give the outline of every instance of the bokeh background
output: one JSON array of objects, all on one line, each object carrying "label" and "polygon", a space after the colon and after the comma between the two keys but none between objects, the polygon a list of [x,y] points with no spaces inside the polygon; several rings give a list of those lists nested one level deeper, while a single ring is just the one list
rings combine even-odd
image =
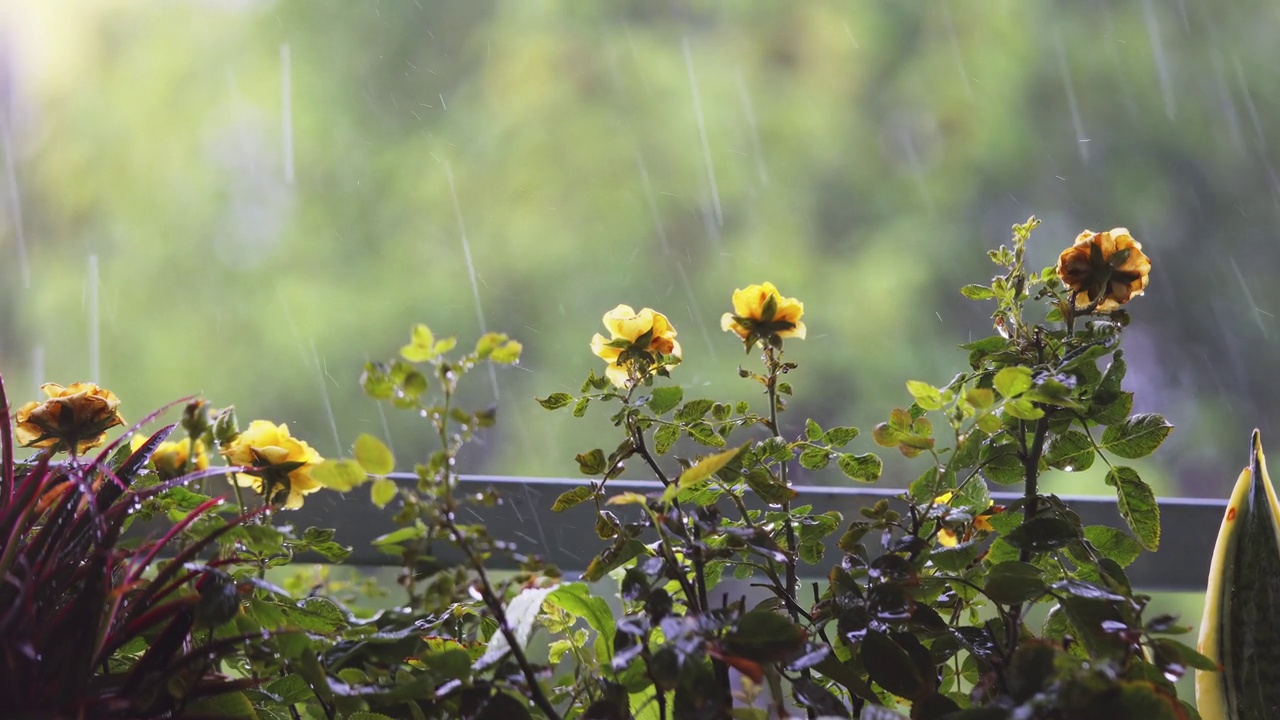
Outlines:
[{"label": "bokeh background", "polygon": [[[239,408],[240,417],[284,421],[326,455],[342,454],[361,431],[389,437],[407,469],[430,449],[419,418],[381,413],[356,384],[364,360],[392,357],[416,321],[471,344],[483,329],[506,331],[526,344],[520,367],[472,379],[469,402],[500,405],[500,423],[467,458],[467,472],[572,476],[574,453],[617,442],[601,411],[586,422],[538,408],[533,397],[576,388],[596,361],[586,347],[604,312],[619,303],[659,308],[677,325],[686,357],[675,378],[692,394],[759,401],[756,388],[733,371],[753,359],[717,324],[734,288],[768,279],[805,302],[809,339],[788,344],[797,395],[786,422],[798,433],[805,417],[867,429],[906,401],[905,379],[944,382],[965,366],[957,344],[991,334],[987,308],[958,295],[961,284],[987,281],[995,269],[984,255],[1032,213],[1046,221],[1033,238],[1034,265],[1048,266],[1080,230],[1128,226],[1154,260],[1150,291],[1134,303],[1125,345],[1138,410],[1164,412],[1178,429],[1142,472],[1162,493],[1223,498],[1247,457],[1247,432],[1257,425],[1280,446],[1277,432],[1280,187],[1273,160],[1280,143],[1276,2],[945,0],[930,2],[427,1],[359,2],[0,0],[0,367],[14,403],[34,398],[39,382],[95,379],[120,395],[127,418],[192,392]],[[1051,491],[1106,492],[1099,475],[1051,473]],[[883,482],[902,485],[921,471],[897,459]],[[802,482],[846,482],[821,472]],[[853,449],[871,449],[867,431]]]}]

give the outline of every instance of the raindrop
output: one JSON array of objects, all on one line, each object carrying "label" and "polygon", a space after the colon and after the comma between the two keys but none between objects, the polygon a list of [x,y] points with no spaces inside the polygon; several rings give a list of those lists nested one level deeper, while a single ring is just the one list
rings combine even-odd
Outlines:
[{"label": "raindrop", "polygon": [[89,369],[90,381],[96,383],[101,382],[100,364],[100,327],[99,304],[99,269],[98,256],[91,253],[88,257],[88,273],[86,293],[88,309],[89,357]]},{"label": "raindrop", "polygon": [[702,109],[697,81],[693,66],[690,45],[687,36],[682,39],[682,47],[692,94],[693,104],[711,198],[717,227],[723,227],[723,216],[715,173],[710,152],[705,120]]},{"label": "raindrop", "polygon": [[9,189],[8,196],[15,234],[18,260],[24,288],[30,288],[30,270],[27,255],[24,226],[22,216],[22,209],[14,161],[10,128],[6,118],[0,116],[0,145],[4,153],[5,170],[7,175]]},{"label": "raindrop", "polygon": [[289,43],[280,44],[282,121],[284,174],[286,184],[294,184],[294,160],[291,91],[291,55]]}]

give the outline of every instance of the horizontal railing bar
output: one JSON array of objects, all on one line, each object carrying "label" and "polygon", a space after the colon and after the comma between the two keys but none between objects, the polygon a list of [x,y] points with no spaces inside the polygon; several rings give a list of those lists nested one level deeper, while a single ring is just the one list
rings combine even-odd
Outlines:
[{"label": "horizontal railing bar", "polygon": [[[463,523],[483,523],[493,537],[514,544],[520,554],[539,555],[572,575],[584,569],[592,557],[608,545],[595,534],[594,504],[585,503],[562,513],[551,512],[551,505],[561,492],[583,485],[587,480],[486,475],[462,475],[457,492],[462,499],[492,486],[503,500],[493,508],[465,503],[458,513]],[[1203,592],[1213,546],[1226,506],[1226,500],[1159,498],[1164,532],[1159,553],[1145,553],[1126,570],[1134,586],[1148,590]],[[381,552],[370,541],[395,529],[391,508],[378,510],[361,491],[344,494],[321,492],[309,496],[302,510],[277,514],[276,523],[336,528],[336,540],[353,548],[348,564],[376,566],[398,565],[399,557]],[[813,505],[815,512],[840,511],[847,522],[860,517],[859,508],[901,496],[903,490],[872,487],[795,486],[798,495],[792,505]],[[1062,495],[1087,525],[1124,526],[1113,497]],[[661,492],[661,485],[653,481],[614,479],[607,482],[606,491]],[[1016,493],[991,493],[995,502],[1006,505],[1022,497]],[[397,473],[390,476],[402,485],[413,486],[419,481],[414,474]],[[842,530],[828,538],[828,560],[839,557],[835,544]],[[513,568],[512,560],[497,554],[492,559],[494,568]],[[457,556],[444,549],[441,559],[456,560]]]}]

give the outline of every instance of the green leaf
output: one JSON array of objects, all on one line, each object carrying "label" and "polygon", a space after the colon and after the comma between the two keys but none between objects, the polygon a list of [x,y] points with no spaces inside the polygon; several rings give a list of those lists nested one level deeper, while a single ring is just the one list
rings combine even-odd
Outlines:
[{"label": "green leaf", "polygon": [[355,440],[354,451],[356,460],[366,473],[373,475],[387,475],[394,471],[394,457],[389,448],[380,439],[368,434],[362,434]]},{"label": "green leaf", "polygon": [[490,332],[482,336],[477,343],[475,353],[479,359],[488,359],[492,362],[499,364],[513,364],[519,359],[522,349],[522,344],[517,341],[509,339],[507,335],[503,333]]},{"label": "green leaf", "polygon": [[822,442],[833,447],[842,447],[850,442],[858,436],[859,432],[858,428],[849,426],[847,427],[837,427],[826,430],[822,438]]},{"label": "green leaf", "polygon": [[579,468],[582,473],[586,475],[598,475],[603,474],[607,471],[605,454],[602,449],[597,448],[585,453],[576,455],[575,458],[579,464]]},{"label": "green leaf", "polygon": [[1120,530],[1107,526],[1089,526],[1084,528],[1084,537],[1098,552],[1114,561],[1122,567],[1127,567],[1140,555],[1142,548],[1138,542]]},{"label": "green leaf", "polygon": [[549,410],[553,410],[565,407],[573,402],[573,398],[570,394],[562,392],[558,392],[552,394],[545,398],[537,400],[542,407]]},{"label": "green leaf", "polygon": [[1008,561],[993,566],[988,573],[984,591],[995,602],[1008,605],[1029,601],[1043,595],[1046,590],[1045,582],[1040,569],[1029,563],[1017,561]]},{"label": "green leaf", "polygon": [[767,503],[774,505],[780,505],[793,499],[797,496],[797,492],[783,483],[768,470],[762,467],[756,467],[744,476],[745,482],[754,493]]},{"label": "green leaf", "polygon": [[1156,414],[1139,414],[1130,417],[1118,424],[1109,425],[1103,433],[1101,446],[1108,451],[1122,458],[1131,459],[1141,458],[1151,454],[1168,436],[1174,427],[1163,416]]},{"label": "green leaf", "polygon": [[815,471],[823,468],[829,463],[832,454],[827,448],[818,446],[808,446],[800,453],[799,460],[800,465],[806,469]]},{"label": "green leaf", "polygon": [[1023,366],[1014,366],[1004,368],[997,372],[993,380],[993,387],[1005,398],[1015,398],[1030,389],[1033,385],[1031,369]]},{"label": "green leaf", "polygon": [[960,291],[965,297],[974,300],[984,300],[996,298],[995,292],[989,287],[977,284],[969,284],[962,287]]},{"label": "green leaf", "polygon": [[[524,588],[507,606],[505,612],[508,625],[521,649],[526,648],[545,599],[556,588]],[[491,666],[503,658],[511,649],[504,633],[494,633],[485,652],[472,666],[476,669],[482,669]]]},{"label": "green leaf", "polygon": [[590,628],[597,633],[597,649],[598,659],[605,661],[612,656],[615,631],[615,621],[607,600],[592,594],[586,583],[566,583],[558,586],[546,598],[547,603],[556,606],[576,617],[584,618]]},{"label": "green leaf", "polygon": [[435,357],[434,346],[435,344],[433,334],[426,324],[415,324],[411,329],[411,338],[410,343],[402,347],[400,351],[401,357],[410,362],[423,362]]},{"label": "green leaf", "polygon": [[823,434],[823,431],[819,424],[811,418],[806,420],[806,429],[805,431],[806,439],[811,442],[816,442],[820,440]]},{"label": "green leaf", "polygon": [[1034,552],[1047,551],[1066,546],[1079,539],[1080,533],[1079,527],[1064,518],[1042,515],[1030,519],[1005,535],[1004,539],[1016,547]]},{"label": "green leaf", "polygon": [[590,402],[590,397],[581,397],[575,404],[572,411],[572,415],[579,418],[584,416]]},{"label": "green leaf", "polygon": [[874,630],[868,630],[859,648],[863,664],[873,681],[892,694],[911,700],[931,693],[933,689],[933,678],[925,676],[910,655],[887,634]]},{"label": "green leaf", "polygon": [[570,489],[560,494],[554,502],[552,508],[552,512],[562,512],[578,505],[594,496],[595,492],[594,488],[588,485],[584,485]]},{"label": "green leaf", "polygon": [[726,443],[725,439],[715,431],[709,423],[703,422],[696,422],[688,426],[687,431],[690,438],[699,443],[711,447],[724,447]]},{"label": "green leaf", "polygon": [[394,480],[384,477],[374,481],[371,487],[371,500],[379,509],[383,508],[396,497],[398,488]]},{"label": "green leaf", "polygon": [[664,501],[670,501],[681,490],[689,488],[707,480],[731,462],[741,454],[745,447],[743,446],[705,457],[691,467],[682,472],[677,482],[667,488],[663,496]]},{"label": "green leaf", "polygon": [[1044,415],[1044,411],[1034,405],[1032,401],[1026,398],[1016,398],[1007,400],[1003,407],[1007,414],[1019,419],[1026,420],[1033,420],[1038,419]]},{"label": "green leaf", "polygon": [[1093,463],[1096,455],[1092,443],[1087,435],[1080,431],[1070,430],[1052,438],[1045,452],[1045,461],[1051,467],[1070,472],[1076,472],[1088,469]]},{"label": "green leaf", "polygon": [[357,461],[345,460],[326,460],[311,468],[309,475],[314,480],[327,488],[342,492],[348,491],[362,484],[368,479],[368,475]]},{"label": "green leaf", "polygon": [[913,380],[906,383],[908,391],[913,397],[917,405],[926,410],[937,410],[941,408],[943,404],[942,394],[940,390],[928,383]]},{"label": "green leaf", "polygon": [[1149,551],[1154,551],[1159,547],[1160,533],[1160,513],[1153,491],[1131,467],[1117,466],[1106,475],[1106,483],[1116,488],[1118,500],[1118,509],[1140,544]]},{"label": "green leaf", "polygon": [[713,400],[707,399],[691,400],[678,410],[674,418],[678,422],[682,422],[686,423],[698,420],[705,416],[715,404]]},{"label": "green leaf", "polygon": [[194,699],[183,708],[183,713],[195,717],[228,718],[236,718],[245,719],[258,717],[253,704],[244,692],[225,692],[214,695]]},{"label": "green leaf", "polygon": [[663,425],[656,430],[654,434],[654,446],[655,452],[661,455],[667,453],[671,447],[679,438],[681,434],[681,428],[676,425]]},{"label": "green leaf", "polygon": [[879,457],[871,453],[858,455],[852,454],[843,454],[839,457],[838,466],[845,475],[851,479],[862,482],[874,482],[879,479],[883,466],[882,462]]},{"label": "green leaf", "polygon": [[371,541],[371,544],[378,546],[399,544],[406,541],[425,537],[426,531],[424,527],[418,526],[412,526],[408,527],[404,527],[378,537]]},{"label": "green leaf", "polygon": [[650,410],[656,415],[660,416],[668,412],[677,406],[683,398],[683,389],[679,386],[661,386],[654,390],[647,403]]}]

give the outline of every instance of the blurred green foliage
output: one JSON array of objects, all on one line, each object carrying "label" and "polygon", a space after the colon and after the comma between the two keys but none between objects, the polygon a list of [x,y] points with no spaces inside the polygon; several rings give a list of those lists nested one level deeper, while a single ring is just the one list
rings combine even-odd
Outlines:
[{"label": "blurred green foliage", "polygon": [[[355,381],[367,357],[388,355],[413,321],[468,339],[480,336],[476,295],[488,330],[506,331],[526,344],[520,367],[497,375],[503,421],[470,461],[494,473],[570,474],[571,417],[548,418],[530,398],[561,390],[597,363],[586,347],[602,313],[620,302],[665,311],[686,348],[680,381],[726,397],[742,352],[717,324],[734,288],[768,279],[805,302],[810,338],[791,353],[820,393],[802,411],[820,421],[870,426],[896,401],[908,376],[942,383],[963,358],[956,344],[989,334],[988,320],[954,291],[991,275],[982,251],[1007,239],[1009,226],[1033,213],[1044,218],[1031,264],[1047,266],[1080,230],[1127,226],[1154,260],[1151,289],[1135,310],[1127,356],[1138,393],[1180,425],[1159,468],[1144,470],[1163,492],[1223,496],[1231,477],[1220,466],[1248,427],[1271,423],[1280,387],[1268,380],[1277,358],[1276,287],[1265,270],[1280,259],[1275,234],[1280,183],[1267,156],[1277,144],[1276,7],[1256,0],[1214,6],[1180,2],[654,2],[277,2],[234,0],[162,3],[0,2],[0,85],[9,173],[0,221],[0,361],[20,402],[42,381],[96,380],[118,393],[128,418],[195,390],[250,417],[285,419],[324,454],[339,456],[361,432],[383,433],[383,419]],[[101,377],[91,378],[87,256],[98,257]],[[389,416],[393,444],[404,459],[425,440]],[[1056,492],[1105,492],[1100,475],[1092,486],[1047,483]],[[910,479],[888,466],[888,483]]]}]

